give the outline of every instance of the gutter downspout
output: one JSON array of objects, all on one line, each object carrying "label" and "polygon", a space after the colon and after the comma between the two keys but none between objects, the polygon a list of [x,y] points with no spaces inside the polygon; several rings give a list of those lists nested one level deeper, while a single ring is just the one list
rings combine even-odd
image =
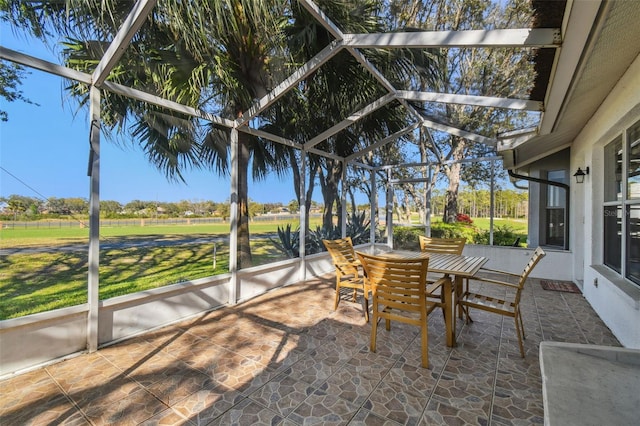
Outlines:
[{"label": "gutter downspout", "polygon": [[564,250],[569,250],[569,238],[570,198],[570,189],[569,185],[544,179],[537,178],[529,176],[517,174],[511,169],[508,169],[509,176],[514,178],[543,184],[548,185],[560,187],[565,189],[565,227]]}]

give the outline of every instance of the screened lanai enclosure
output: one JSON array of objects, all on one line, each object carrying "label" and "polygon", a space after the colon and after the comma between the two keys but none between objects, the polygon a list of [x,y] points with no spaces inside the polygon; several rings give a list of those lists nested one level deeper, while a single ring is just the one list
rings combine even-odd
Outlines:
[{"label": "screened lanai enclosure", "polygon": [[[237,303],[281,286],[331,271],[332,265],[317,243],[324,237],[358,234],[358,244],[394,246],[394,224],[402,207],[418,214],[412,225],[428,236],[432,229],[433,191],[443,194],[438,220],[457,221],[460,185],[486,189],[491,195],[489,245],[493,242],[494,188],[510,184],[501,163],[513,161],[511,148],[537,133],[543,114],[557,114],[544,106],[556,68],[559,49],[563,44],[564,1],[454,2],[305,1],[79,1],[3,2],[2,69],[17,83],[29,73],[48,82],[46,91],[56,89],[86,125],[86,131],[74,149],[82,149],[89,185],[87,264],[72,264],[86,282],[86,299],[75,305],[3,321],[2,374],[8,374],[81,350],[93,351],[102,345],[221,306]],[[195,277],[177,276],[163,286],[134,293],[101,295],[104,263],[127,254],[107,253],[109,231],[101,217],[101,189],[109,185],[100,171],[113,166],[101,154],[112,144],[136,145],[140,162],[157,169],[165,180],[188,183],[191,169],[206,172],[212,185],[228,187],[227,248],[221,270]],[[252,197],[271,190],[255,183],[265,179],[283,178],[299,208],[290,230],[264,238],[269,250],[288,253],[276,261],[260,261],[254,243],[259,215],[250,212]],[[557,263],[562,264],[569,237],[569,203],[561,200],[562,214],[554,216],[560,227]],[[544,181],[561,191],[556,195],[562,200],[569,188],[565,183]],[[8,172],[11,159],[5,159],[2,167]],[[22,344],[37,334],[37,343]],[[217,251],[215,242],[205,256]]]}]

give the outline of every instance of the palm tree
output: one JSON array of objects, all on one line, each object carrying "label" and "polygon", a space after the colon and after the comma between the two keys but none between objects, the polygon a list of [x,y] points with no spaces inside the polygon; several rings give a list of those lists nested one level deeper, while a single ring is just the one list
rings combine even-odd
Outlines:
[{"label": "palm tree", "polygon": [[[287,95],[285,102],[280,102],[267,112],[268,119],[267,130],[298,142],[303,143],[388,93],[372,74],[367,70],[348,52],[341,52],[302,82],[298,88]],[[409,118],[407,111],[396,103],[391,103],[368,115],[317,146],[321,149],[345,157],[355,153],[372,142],[379,140],[407,126]],[[419,76],[428,79],[433,77],[432,71],[438,52],[421,49],[398,49],[386,51],[372,49],[362,53],[398,89],[406,88],[408,81]],[[374,33],[388,30],[385,19],[380,15],[380,2],[375,0],[354,0],[347,2],[324,0],[316,3],[345,33]],[[315,178],[319,180],[324,203],[323,228],[328,229],[333,227],[333,208],[340,208],[339,188],[343,174],[343,163],[331,158],[309,155],[307,204],[305,208],[309,211]],[[297,63],[304,63],[329,44],[332,39],[328,31],[302,9],[294,8],[292,12],[293,24],[288,31],[289,49]],[[300,201],[299,184],[302,177],[298,168],[299,161],[296,153],[290,152],[296,195]],[[377,161],[371,155],[362,161]],[[394,148],[387,145],[386,150]]]},{"label": "palm tree", "polygon": [[[186,105],[206,110],[233,119],[242,115],[252,104],[254,99],[265,96],[275,76],[283,71],[271,65],[288,61],[271,61],[276,54],[284,54],[283,31],[287,22],[287,2],[276,0],[195,0],[187,2],[159,2],[135,36],[107,80],[138,88]],[[213,125],[205,127],[196,118],[183,115],[106,91],[102,97],[103,127],[110,130],[107,135],[121,137],[130,134],[143,149],[151,163],[163,171],[169,179],[183,179],[182,171],[189,167],[214,169],[221,174],[229,173],[229,130]],[[67,66],[87,72],[92,72],[133,5],[134,1],[103,0],[99,2],[84,0],[22,2],[18,0],[2,2],[3,12],[16,26],[46,40],[58,41],[59,36],[65,37],[63,55]],[[282,158],[273,155],[269,148],[243,132],[239,132],[238,209],[238,266],[242,268],[251,265],[251,254],[249,242],[248,175],[250,163],[255,178],[264,177],[270,166],[278,172],[284,170]],[[83,106],[88,100],[88,89],[81,84],[73,82],[68,89]]]}]

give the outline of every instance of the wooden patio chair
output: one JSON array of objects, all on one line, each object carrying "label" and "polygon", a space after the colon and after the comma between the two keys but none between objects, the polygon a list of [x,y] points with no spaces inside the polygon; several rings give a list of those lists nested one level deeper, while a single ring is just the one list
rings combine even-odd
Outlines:
[{"label": "wooden patio chair", "polygon": [[[451,254],[462,255],[463,250],[466,242],[466,238],[442,238],[430,237],[419,235],[420,248],[422,252]],[[440,306],[444,309],[444,295],[441,290],[441,287],[434,287],[430,295],[429,296],[440,300]],[[434,283],[438,280],[428,277],[428,283]]]},{"label": "wooden patio chair", "polygon": [[360,261],[356,256],[353,246],[351,237],[345,237],[345,238],[333,240],[321,240],[331,257],[336,270],[336,288],[334,310],[336,310],[340,302],[341,288],[348,288],[353,289],[353,301],[356,301],[358,289],[363,292],[363,299],[362,303],[365,319],[368,323],[369,319],[369,288],[363,277],[362,268]]},{"label": "wooden patio chair", "polygon": [[[546,254],[539,246],[535,250],[521,274],[516,274],[508,272],[485,268],[482,270],[508,277],[517,278],[518,282],[514,283],[488,278],[474,277],[473,280],[488,284],[490,286],[484,286],[480,289],[484,293],[476,293],[472,292],[467,289],[458,299],[458,305],[464,312],[467,319],[467,323],[472,322],[469,312],[470,308],[477,309],[505,316],[514,318],[521,356],[525,357],[523,342],[525,336],[520,307],[521,294],[527,278],[535,266]],[[509,297],[499,298],[492,295],[489,290],[494,287],[493,285],[499,286],[512,290],[506,292]]]},{"label": "wooden patio chair", "polygon": [[[373,305],[372,314],[372,326],[370,348],[372,352],[376,351],[377,326],[379,319],[384,318],[386,323],[386,330],[391,331],[390,322],[395,321],[418,326],[421,330],[421,345],[422,367],[428,368],[428,329],[427,316],[437,305],[427,299],[427,286],[428,258],[420,259],[393,259],[361,253],[357,253],[364,267],[366,278],[371,288]],[[448,278],[442,278],[438,285],[443,285]]]}]

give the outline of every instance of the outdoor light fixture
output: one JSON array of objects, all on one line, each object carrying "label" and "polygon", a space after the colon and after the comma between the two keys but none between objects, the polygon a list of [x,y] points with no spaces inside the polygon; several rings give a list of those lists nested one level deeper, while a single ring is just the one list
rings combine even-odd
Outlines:
[{"label": "outdoor light fixture", "polygon": [[576,179],[576,183],[582,184],[584,181],[585,176],[589,174],[589,167],[587,166],[584,171],[579,167],[575,174],[573,175]]}]

